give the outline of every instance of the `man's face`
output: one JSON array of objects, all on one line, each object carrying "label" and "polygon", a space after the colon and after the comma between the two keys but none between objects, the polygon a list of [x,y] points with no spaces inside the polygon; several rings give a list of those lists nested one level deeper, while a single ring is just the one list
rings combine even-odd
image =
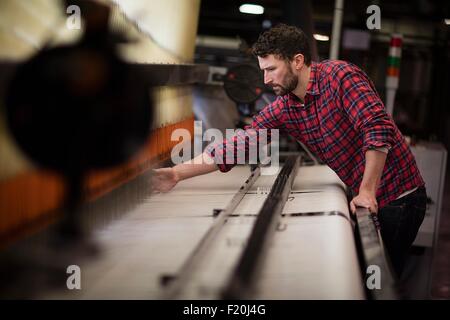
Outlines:
[{"label": "man's face", "polygon": [[298,76],[292,71],[292,67],[290,63],[282,59],[278,58],[272,54],[265,57],[258,57],[260,69],[264,71],[264,83],[272,87],[276,95],[284,95],[292,91],[297,87],[298,83]]}]

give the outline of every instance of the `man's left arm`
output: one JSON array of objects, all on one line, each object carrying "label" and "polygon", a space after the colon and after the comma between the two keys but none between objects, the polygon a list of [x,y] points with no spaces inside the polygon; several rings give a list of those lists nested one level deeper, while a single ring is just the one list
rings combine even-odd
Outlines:
[{"label": "man's left arm", "polygon": [[366,163],[364,172],[358,195],[354,197],[350,203],[350,209],[354,214],[356,211],[356,207],[363,207],[368,208],[370,212],[374,213],[378,212],[378,206],[376,198],[376,194],[383,171],[387,155],[387,149],[368,149],[365,154]]},{"label": "man's left arm", "polygon": [[352,212],[356,212],[356,206],[360,206],[368,208],[373,213],[378,212],[378,206],[376,196],[378,188],[385,164],[388,152],[395,143],[394,138],[395,125],[391,117],[389,117],[381,100],[375,89],[373,84],[364,72],[355,66],[349,65],[340,83],[340,93],[343,108],[352,124],[356,130],[362,133],[363,142],[362,151],[365,156],[365,167],[363,176],[358,193],[353,199],[350,204],[350,208]]}]

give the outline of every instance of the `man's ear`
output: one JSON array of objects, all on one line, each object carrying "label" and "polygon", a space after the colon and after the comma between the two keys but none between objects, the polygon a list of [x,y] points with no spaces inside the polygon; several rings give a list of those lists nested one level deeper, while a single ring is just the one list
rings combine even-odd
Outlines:
[{"label": "man's ear", "polygon": [[296,70],[300,70],[303,67],[304,63],[304,55],[302,54],[296,54],[293,59],[294,67]]}]

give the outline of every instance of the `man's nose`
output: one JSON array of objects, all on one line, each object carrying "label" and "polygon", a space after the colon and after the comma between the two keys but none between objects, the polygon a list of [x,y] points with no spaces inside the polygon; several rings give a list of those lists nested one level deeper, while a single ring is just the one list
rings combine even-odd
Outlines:
[{"label": "man's nose", "polygon": [[267,85],[271,83],[272,81],[271,77],[268,76],[267,73],[264,73],[264,83]]}]

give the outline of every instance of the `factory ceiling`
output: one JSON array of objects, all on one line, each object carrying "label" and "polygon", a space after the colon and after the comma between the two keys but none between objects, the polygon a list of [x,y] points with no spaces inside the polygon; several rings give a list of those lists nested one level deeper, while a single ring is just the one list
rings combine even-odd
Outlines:
[{"label": "factory ceiling", "polygon": [[[250,1],[232,0],[223,1],[211,0],[201,0],[201,4],[198,34],[203,35],[230,37],[239,37],[251,42],[255,41],[258,35],[265,27],[287,21],[286,17],[291,16],[299,9],[299,0],[254,0]],[[413,20],[420,23],[434,24],[444,26],[444,18],[450,18],[450,2],[442,0],[397,0],[393,1],[383,0],[376,1],[364,0],[345,1],[344,12],[344,26],[358,28],[365,27],[366,18],[370,15],[366,13],[368,5],[376,4],[381,8],[381,19],[400,20]],[[334,6],[335,0],[310,0],[314,31],[320,33],[331,35]],[[251,3],[260,5],[264,7],[264,14],[258,15],[241,13],[238,8],[244,3]]]}]

